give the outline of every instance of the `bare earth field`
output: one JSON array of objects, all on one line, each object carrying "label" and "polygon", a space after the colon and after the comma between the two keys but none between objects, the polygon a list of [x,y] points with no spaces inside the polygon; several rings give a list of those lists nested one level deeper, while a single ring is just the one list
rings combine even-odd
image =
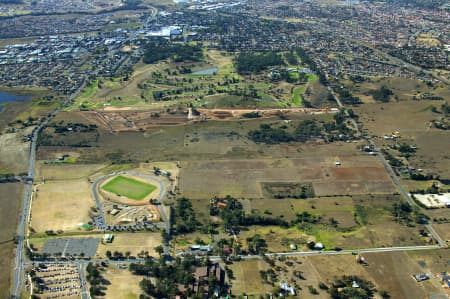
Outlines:
[{"label": "bare earth field", "polygon": [[119,269],[115,266],[111,265],[102,274],[104,278],[110,282],[105,292],[105,296],[98,298],[117,299],[137,299],[141,293],[139,282],[142,278],[134,275],[127,269]]},{"label": "bare earth field", "polygon": [[[162,244],[161,234],[153,232],[140,232],[132,233],[124,232],[122,233],[114,233],[114,238],[112,243],[104,243],[100,242],[95,255],[95,258],[104,259],[106,258],[106,251],[112,251],[110,252],[118,251],[125,255],[126,252],[130,252],[130,255],[136,257],[141,251],[148,252],[149,256],[158,257],[158,254],[155,252],[154,248]],[[42,250],[46,240],[53,238],[61,238],[65,236],[58,236],[54,237],[43,237],[31,238],[30,242],[39,253]],[[103,234],[98,232],[95,233],[89,232],[80,234],[68,236],[66,237],[75,238],[93,238],[102,239]]]},{"label": "bare earth field", "polygon": [[351,255],[343,256],[313,257],[307,257],[320,275],[320,279],[326,283],[332,281],[334,277],[345,273],[345,275],[357,275],[365,278],[375,283],[378,289],[386,290],[391,296],[391,298],[406,299],[417,299],[424,298],[429,294],[439,293],[441,290],[430,281],[426,281],[418,284],[412,277],[413,274],[421,273],[419,266],[411,260],[407,254],[403,252],[389,253],[363,254],[370,266],[365,267],[356,263],[356,257]]},{"label": "bare earth field", "polygon": [[[304,153],[305,158],[289,159],[268,159],[236,160],[190,161],[181,162],[180,181],[180,190],[183,195],[189,198],[210,198],[214,196],[222,196],[230,195],[235,197],[254,198],[262,198],[261,182],[279,182],[312,183],[317,196],[378,193],[394,193],[394,188],[383,167],[376,158],[365,155],[360,155],[356,152],[352,154],[333,155],[330,145],[330,153],[326,156]],[[343,164],[339,167],[335,166],[335,161],[339,161]],[[208,181],[205,185],[205,177]]]},{"label": "bare earth field", "polygon": [[[415,137],[422,134],[427,131],[431,120],[435,119],[439,116],[428,109],[432,105],[439,107],[444,101],[434,101],[422,100],[420,101],[406,101],[386,103],[368,104],[359,106],[354,109],[360,117],[360,121],[364,124],[364,128],[368,129],[371,134],[378,136],[382,136],[385,134],[390,134],[394,132],[399,131],[402,136]],[[439,131],[436,129],[430,129],[430,131]]]},{"label": "bare earth field", "polygon": [[379,136],[376,142],[378,145],[389,144],[383,140],[383,135],[399,132],[401,137],[400,142],[404,142],[417,145],[417,151],[414,157],[409,159],[412,165],[417,168],[422,168],[426,172],[431,172],[439,175],[443,178],[450,178],[450,161],[447,149],[450,147],[450,137],[448,132],[434,128],[429,124],[433,120],[439,120],[443,115],[431,112],[431,106],[439,107],[444,102],[440,101],[432,101],[423,100],[419,101],[403,101],[394,103],[362,105],[354,109],[360,117],[360,120],[371,135]]},{"label": "bare earth field", "polygon": [[272,288],[270,285],[264,284],[261,282],[259,271],[263,270],[266,271],[271,267],[268,264],[260,260],[252,260],[250,261],[245,261],[237,263],[233,263],[230,267],[231,268],[236,279],[232,281],[232,290],[234,294],[263,294],[269,292],[271,292]]},{"label": "bare earth field", "polygon": [[13,240],[16,233],[16,228],[18,220],[18,215],[22,200],[22,196],[24,185],[20,183],[8,183],[6,184],[0,184],[0,269],[3,269],[0,272],[0,298],[6,298],[11,282],[11,272],[13,263],[14,251],[15,246]]},{"label": "bare earth field", "polygon": [[[45,164],[41,161],[38,161],[36,169],[36,179],[55,180],[62,180],[83,179],[87,179],[91,175],[99,171],[107,165],[103,164]],[[63,154],[55,154],[55,159]]]},{"label": "bare earth field", "polygon": [[154,257],[158,257],[158,255],[155,251],[154,248],[162,244],[162,239],[160,233],[153,233],[146,232],[142,233],[115,233],[113,242],[105,244],[100,243],[97,253],[97,255],[103,258],[106,256],[106,251],[108,250],[112,252],[117,251],[121,252],[124,254],[128,251],[134,256],[135,256],[142,251],[148,251],[149,255]]},{"label": "bare earth field", "polygon": [[31,133],[34,127],[30,127],[25,130],[18,133],[8,133],[0,135],[0,173],[4,172],[8,172],[18,174],[22,172],[26,172],[28,168],[28,164],[27,164],[29,152],[30,142],[22,142],[22,137],[27,135]]},{"label": "bare earth field", "polygon": [[[438,257],[439,252],[424,252],[416,253],[396,252],[394,253],[383,253],[363,254],[369,265],[365,267],[357,263],[355,255],[320,256],[288,258],[284,261],[277,261],[275,265],[282,268],[284,272],[277,272],[277,277],[296,287],[299,297],[308,299],[313,298],[326,299],[331,298],[329,294],[317,286],[321,282],[330,285],[335,278],[344,275],[356,275],[375,284],[377,290],[386,290],[392,298],[401,299],[422,299],[434,294],[441,294],[445,292],[434,279],[418,283],[411,276],[418,273],[428,273],[426,269],[421,268],[416,259],[426,260],[427,265],[432,265],[438,262],[445,264],[446,260]],[[273,287],[268,284],[263,284],[258,271],[268,269],[270,265],[261,261],[243,261],[230,266],[236,279],[232,281],[232,289],[234,294],[264,294],[272,291]],[[308,286],[314,286],[320,294],[314,295],[309,292]],[[304,279],[295,278],[294,271],[301,271]]]},{"label": "bare earth field", "polygon": [[90,207],[94,205],[91,195],[90,185],[86,179],[75,179],[69,180],[48,181],[44,184],[38,185],[34,194],[32,209],[32,227],[37,232],[43,232],[47,230],[55,230],[72,231],[77,230],[82,223],[87,223],[90,219],[88,214]]},{"label": "bare earth field", "polygon": [[[55,144],[75,144],[86,139],[91,140],[92,147],[88,148],[76,147],[48,146],[40,146],[38,154],[38,158],[42,160],[54,158],[56,152],[61,152],[65,150],[78,152],[80,156],[77,161],[84,163],[97,163],[109,160],[107,154],[120,152],[123,160],[133,162],[186,160],[199,159],[232,158],[240,157],[245,159],[257,156],[277,157],[298,156],[303,148],[315,151],[311,145],[295,144],[272,145],[256,144],[246,138],[248,131],[258,128],[261,123],[281,122],[277,117],[269,120],[265,119],[230,121],[211,121],[195,123],[182,126],[160,126],[144,132],[133,132],[111,133],[110,130],[99,124],[99,137],[97,141],[83,133],[78,133],[75,139],[74,134],[58,135],[52,136]],[[295,116],[292,123],[300,120],[314,118],[319,120],[332,118],[328,115],[307,115]],[[66,113],[74,119],[70,121],[91,124],[92,122],[72,113]],[[332,150],[337,153],[346,151],[350,145],[337,147]]]},{"label": "bare earth field", "polygon": [[448,90],[444,84],[437,84],[432,87],[427,86],[423,81],[406,78],[397,78],[393,77],[391,78],[373,78],[369,81],[361,83],[354,83],[350,81],[345,82],[345,85],[349,87],[354,95],[360,97],[364,103],[372,103],[376,102],[373,98],[370,92],[378,89],[382,86],[388,87],[393,93],[392,99],[405,100],[411,100],[415,97],[419,98],[421,94],[428,93],[445,98],[450,96]]}]

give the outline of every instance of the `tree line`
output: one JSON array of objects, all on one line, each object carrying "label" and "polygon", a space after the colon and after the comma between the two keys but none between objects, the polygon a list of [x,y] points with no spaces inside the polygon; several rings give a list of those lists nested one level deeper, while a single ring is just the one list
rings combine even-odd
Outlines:
[{"label": "tree line", "polygon": [[195,44],[184,44],[172,43],[164,40],[162,41],[157,41],[151,42],[147,44],[145,52],[143,58],[144,63],[150,64],[158,62],[167,59],[171,58],[174,62],[195,61],[201,61],[203,58],[203,53],[201,45]]}]

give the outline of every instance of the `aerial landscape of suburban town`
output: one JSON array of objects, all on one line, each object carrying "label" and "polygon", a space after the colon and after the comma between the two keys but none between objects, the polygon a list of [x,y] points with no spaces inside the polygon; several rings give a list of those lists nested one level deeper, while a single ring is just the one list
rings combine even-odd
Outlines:
[{"label": "aerial landscape of suburban town", "polygon": [[104,299],[195,298],[450,299],[450,4],[449,0],[0,0],[0,299],[100,298]]}]

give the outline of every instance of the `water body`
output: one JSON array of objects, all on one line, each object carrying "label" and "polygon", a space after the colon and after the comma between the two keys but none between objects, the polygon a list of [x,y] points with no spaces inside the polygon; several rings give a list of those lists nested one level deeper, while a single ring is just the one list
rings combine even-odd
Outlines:
[{"label": "water body", "polygon": [[217,73],[218,69],[217,67],[210,67],[212,68],[203,69],[192,73],[192,75],[213,75]]},{"label": "water body", "polygon": [[3,109],[2,104],[9,102],[18,101],[26,101],[30,99],[32,97],[28,95],[17,95],[2,91],[0,91],[0,113],[2,110]]}]

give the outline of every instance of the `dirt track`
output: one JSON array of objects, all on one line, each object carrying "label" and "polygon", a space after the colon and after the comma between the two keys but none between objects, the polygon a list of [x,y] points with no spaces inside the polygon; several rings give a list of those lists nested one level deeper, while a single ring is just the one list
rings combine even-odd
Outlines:
[{"label": "dirt track", "polygon": [[287,116],[297,114],[316,114],[337,113],[336,109],[295,108],[287,109],[209,109],[199,108],[195,110],[200,114],[194,116],[190,110],[181,111],[180,110],[168,112],[157,110],[134,110],[130,107],[117,108],[109,107],[101,111],[94,111],[78,112],[84,118],[91,122],[96,123],[99,127],[112,132],[138,131],[158,127],[184,125],[192,121],[223,120],[227,120],[244,119],[246,113],[258,113],[260,118],[264,118],[277,117],[281,115]]},{"label": "dirt track", "polygon": [[239,118],[248,113],[258,113],[262,117],[272,117],[282,115],[288,115],[294,113],[311,114],[315,114],[334,113],[338,111],[334,109],[326,109],[304,108],[276,109],[209,109],[199,108],[195,110],[197,110],[201,116],[205,116],[212,119],[222,119]]}]

